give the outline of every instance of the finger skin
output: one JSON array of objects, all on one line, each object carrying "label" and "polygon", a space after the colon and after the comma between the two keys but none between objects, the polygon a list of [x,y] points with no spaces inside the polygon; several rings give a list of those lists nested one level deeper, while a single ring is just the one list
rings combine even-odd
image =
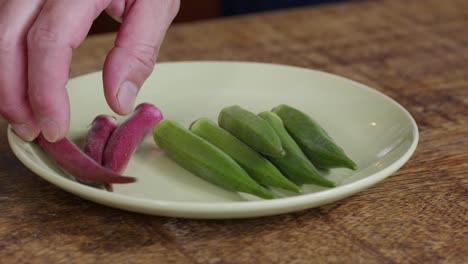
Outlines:
[{"label": "finger skin", "polygon": [[51,142],[55,142],[65,137],[68,131],[70,122],[70,107],[67,92],[65,88],[68,78],[73,49],[77,47],[85,38],[94,20],[99,14],[111,1],[105,0],[83,0],[77,1],[47,0],[27,35],[28,71],[28,92],[30,104],[37,119],[44,137]]},{"label": "finger skin", "polygon": [[13,1],[1,1],[0,4],[0,100],[0,113],[11,125],[16,134],[25,140],[32,141],[39,133],[39,127],[30,107],[27,95],[27,67],[26,48],[25,44],[27,32],[37,15],[42,5],[43,0],[17,0]]},{"label": "finger skin", "polygon": [[[138,89],[153,70],[159,48],[168,27],[177,13],[180,4],[178,0],[90,0],[74,1],[52,0],[16,0],[14,1],[0,1],[0,67],[7,70],[0,74],[0,97],[9,99],[0,100],[0,113],[16,128],[18,134],[25,139],[31,140],[38,135],[40,129],[47,140],[54,142],[64,138],[69,129],[70,109],[67,92],[65,88],[68,78],[72,52],[83,40],[97,15],[111,3],[118,3],[111,6],[124,21],[114,48],[108,56],[103,74],[106,98],[112,109],[119,114],[125,114],[131,112]],[[11,3],[26,5],[33,10],[22,20],[18,13],[11,11]],[[118,90],[122,85],[130,89]],[[11,27],[11,21],[15,21],[16,27]],[[14,19],[4,14],[14,14]],[[127,100],[119,100],[119,96]],[[32,3],[37,4],[33,9]]]},{"label": "finger skin", "polygon": [[113,0],[110,4],[106,9],[106,13],[112,18],[118,22],[122,23],[122,17],[124,13],[126,4],[127,4],[128,0]]},{"label": "finger skin", "polygon": [[113,2],[109,8],[113,17],[122,17],[122,23],[114,47],[107,56],[104,66],[103,75],[103,80],[106,100],[113,111],[122,115],[126,115],[132,112],[135,99],[140,88],[153,70],[157,55],[162,42],[168,28],[178,11],[180,4],[179,0],[136,0],[132,1],[127,1],[124,10],[118,10],[122,8],[121,2]]}]

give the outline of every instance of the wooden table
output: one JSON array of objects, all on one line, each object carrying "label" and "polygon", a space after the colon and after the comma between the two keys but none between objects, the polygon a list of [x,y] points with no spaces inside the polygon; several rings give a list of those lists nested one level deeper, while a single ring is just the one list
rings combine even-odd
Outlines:
[{"label": "wooden table", "polygon": [[[289,64],[333,72],[370,85],[395,99],[411,112],[420,127],[420,143],[412,159],[400,170],[374,187],[338,202],[318,208],[280,216],[243,220],[205,221],[155,217],[112,209],[81,199],[57,188],[32,173],[19,162],[9,148],[5,134],[0,139],[0,263],[84,263],[89,262],[112,263],[326,263],[468,263],[467,197],[468,177],[468,0],[389,0],[384,1],[365,1],[298,9],[233,18],[177,25],[171,29],[161,51],[159,61],[190,60],[245,60]],[[114,34],[89,38],[76,53],[72,68],[73,76],[101,69],[105,55],[113,43]],[[6,122],[0,121],[0,131],[6,131]]]}]

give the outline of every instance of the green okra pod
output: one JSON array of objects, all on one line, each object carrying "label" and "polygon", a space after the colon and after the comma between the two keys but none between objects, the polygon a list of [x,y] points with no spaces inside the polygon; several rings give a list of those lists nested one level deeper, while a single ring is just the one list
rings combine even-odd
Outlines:
[{"label": "green okra pod", "polygon": [[322,177],[319,172],[311,162],[307,158],[293,139],[288,133],[283,124],[281,118],[272,112],[263,112],[258,115],[268,122],[278,135],[282,143],[284,149],[286,153],[284,157],[268,157],[282,172],[294,182],[309,184],[314,184],[327,187],[335,187],[334,183]]},{"label": "green okra pod", "polygon": [[269,126],[267,122],[253,113],[236,105],[224,108],[220,113],[218,119],[219,126],[228,131],[236,137],[256,151],[269,156],[283,156],[284,152],[280,140],[273,129]]},{"label": "green okra pod", "polygon": [[227,190],[239,192],[249,193],[265,199],[270,199],[274,198],[272,193],[258,184],[248,175],[246,171],[242,168],[230,157],[218,148],[202,138],[196,135],[173,120],[166,119],[160,122],[154,130],[153,136],[156,143],[160,148],[164,150],[165,154],[179,165],[196,175],[210,182]]},{"label": "green okra pod", "polygon": [[334,141],[322,127],[314,120],[310,116],[299,110],[284,104],[274,107],[272,111],[276,113],[282,120],[287,130],[308,158],[316,167],[324,169],[339,167],[345,167],[351,169],[356,170],[357,166]]},{"label": "green okra pod", "polygon": [[302,190],[296,185],[287,179],[272,163],[231,134],[227,131],[221,128],[214,122],[207,118],[200,118],[190,125],[190,130],[197,135],[203,138],[217,147],[234,159],[237,163],[243,167],[254,180],[263,185],[282,188],[298,193]]}]

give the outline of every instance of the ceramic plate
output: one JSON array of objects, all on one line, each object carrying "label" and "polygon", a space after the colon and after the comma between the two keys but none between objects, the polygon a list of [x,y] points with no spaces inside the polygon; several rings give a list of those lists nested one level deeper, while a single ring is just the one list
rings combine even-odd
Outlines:
[{"label": "ceramic plate", "polygon": [[[16,156],[31,170],[39,176],[65,190],[86,199],[108,206],[125,210],[155,215],[190,218],[240,218],[273,215],[315,207],[342,199],[371,186],[382,180],[400,168],[412,155],[418,143],[418,131],[415,121],[403,107],[385,95],[360,83],[331,74],[302,68],[280,65],[242,62],[195,62],[160,63],[145,84],[139,95],[137,102],[150,102],[158,106],[167,118],[175,119],[187,127],[194,120],[201,117],[208,117],[215,120],[221,108],[236,104],[255,112],[269,110],[281,103],[289,104],[306,112],[319,122],[358,165],[358,170],[332,169],[324,176],[337,183],[337,187],[330,189],[305,184],[303,194],[294,194],[274,189],[279,198],[272,200],[262,200],[253,196],[226,191],[189,173],[161,154],[151,136],[147,137],[132,159],[124,174],[138,177],[138,182],[130,184],[114,185],[114,192],[109,192],[79,183],[58,168],[36,145],[22,141],[8,128],[9,143]],[[68,86],[71,103],[71,127],[69,138],[80,144],[93,118],[99,114],[113,114],[104,99],[102,90],[101,71],[72,79]],[[126,117],[118,117],[121,122]]]}]

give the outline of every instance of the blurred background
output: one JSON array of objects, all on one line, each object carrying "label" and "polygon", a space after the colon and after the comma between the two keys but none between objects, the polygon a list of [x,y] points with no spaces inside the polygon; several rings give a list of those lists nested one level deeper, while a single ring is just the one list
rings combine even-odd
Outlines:
[{"label": "blurred background", "polygon": [[[220,17],[233,16],[251,13],[297,7],[331,3],[338,2],[349,1],[351,0],[181,0],[181,6],[178,14],[173,23],[180,23],[215,18]],[[90,34],[104,33],[117,31],[119,24],[111,18],[104,13],[100,15],[91,28]]]}]

